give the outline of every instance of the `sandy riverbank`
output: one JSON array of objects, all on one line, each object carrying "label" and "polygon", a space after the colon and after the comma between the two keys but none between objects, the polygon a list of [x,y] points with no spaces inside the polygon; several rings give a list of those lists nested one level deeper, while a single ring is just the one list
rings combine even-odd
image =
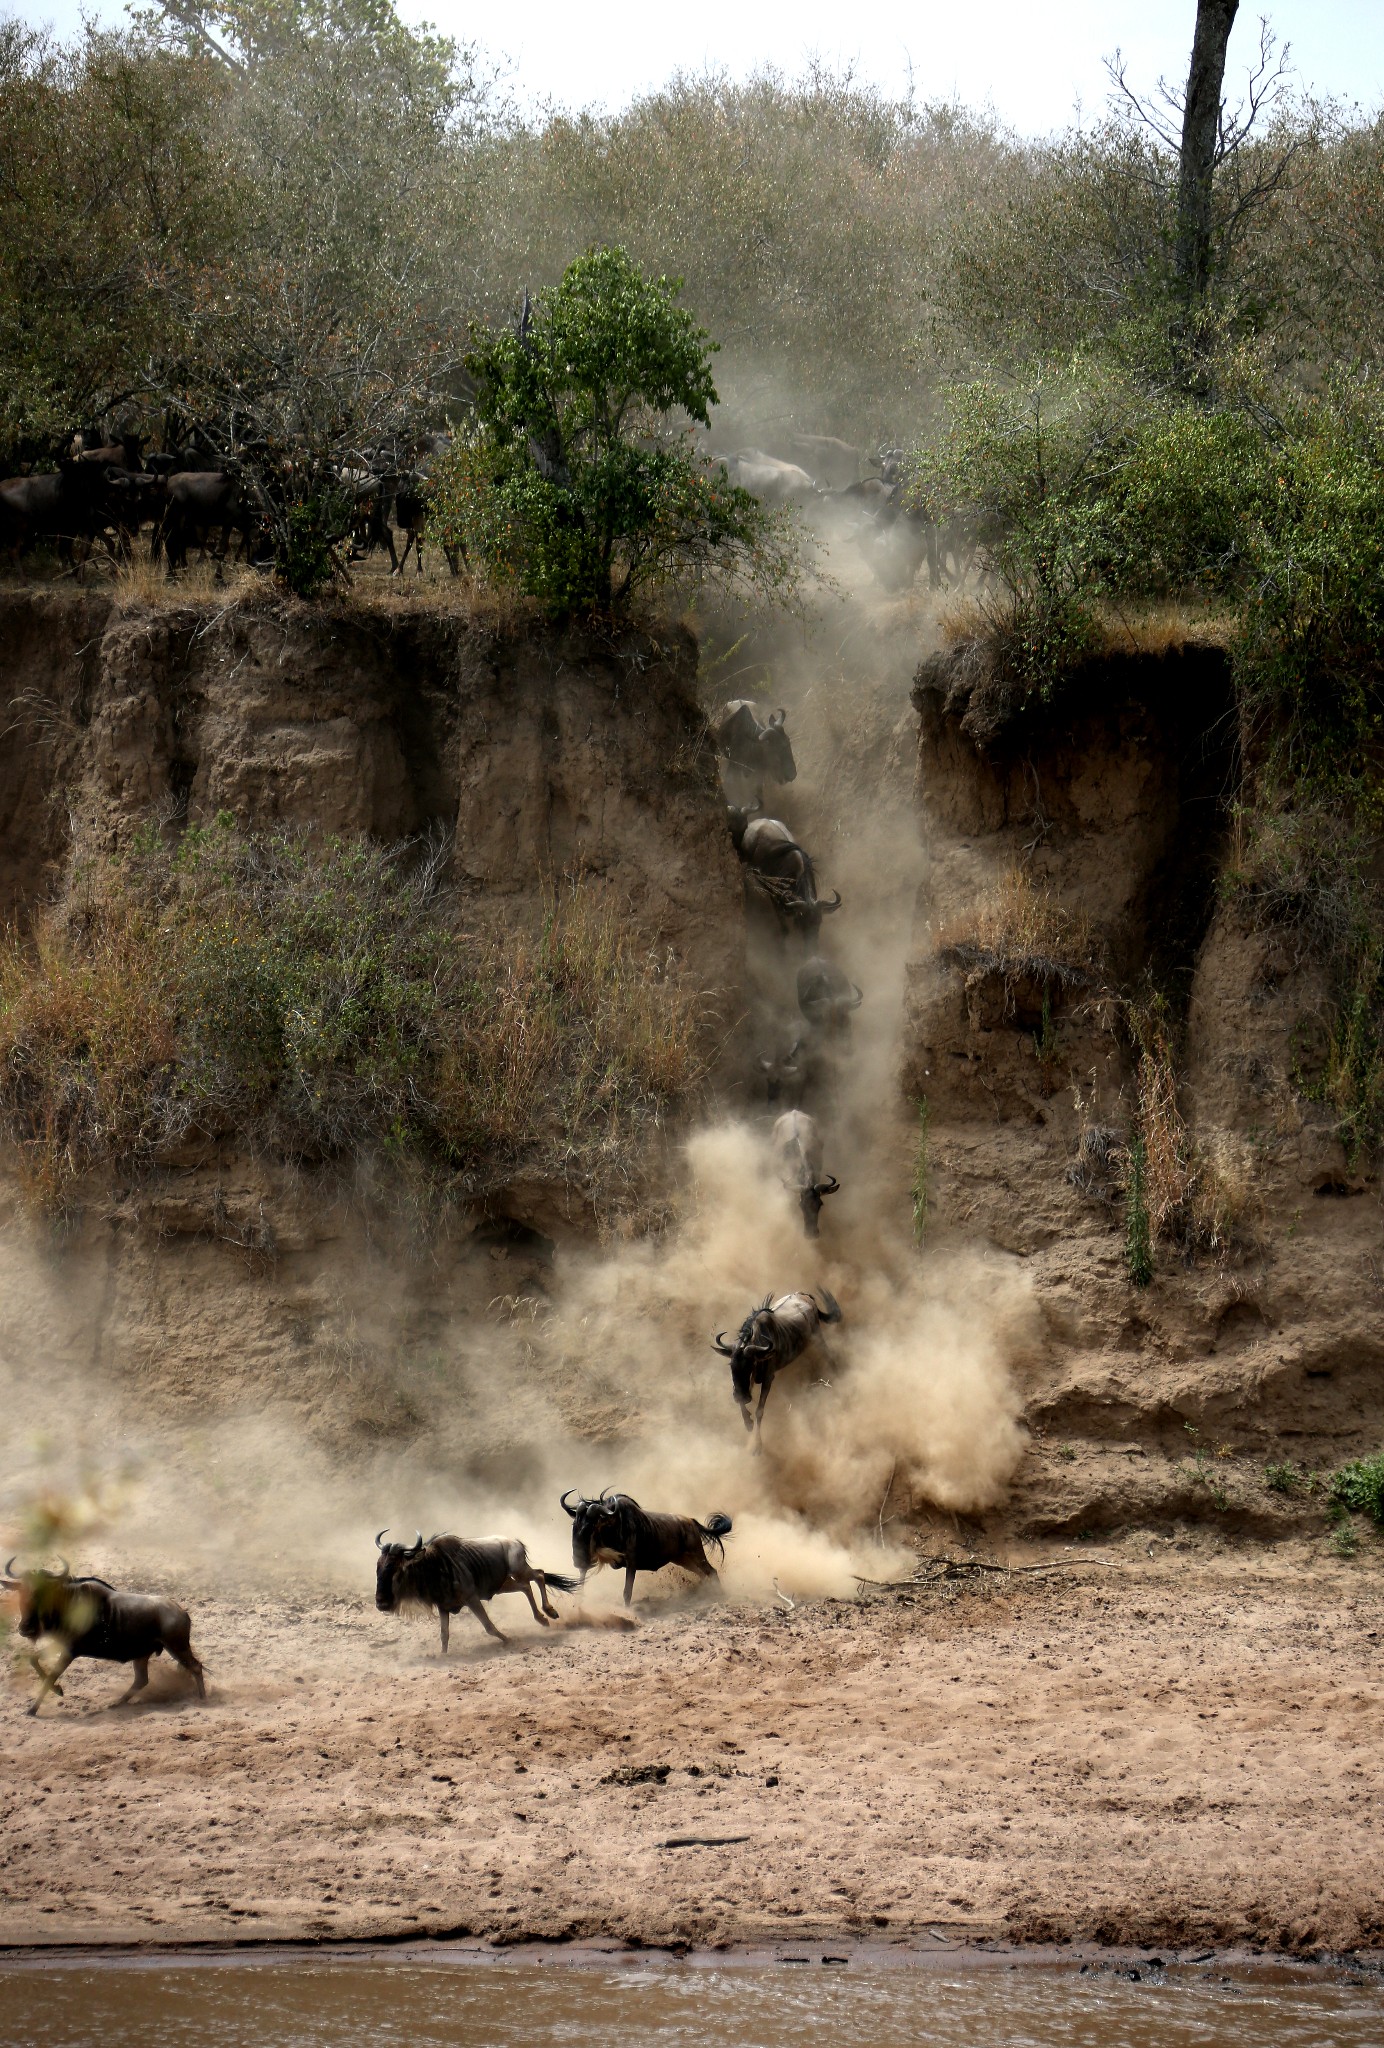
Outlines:
[{"label": "sandy riverbank", "polygon": [[[649,1602],[636,1632],[568,1627],[541,1637],[518,1602],[500,1604],[512,1647],[480,1646],[460,1623],[444,1667],[430,1626],[376,1615],[367,1595],[194,1602],[212,1696],[201,1708],[166,1669],[149,1706],[105,1709],[122,1682],[112,1667],[76,1666],[65,1701],[28,1720],[29,1676],[7,1690],[0,1936],[4,1944],[392,1937],[453,1932],[497,1938],[736,1943],[842,1936],[1187,1944],[1247,1943],[1301,1953],[1384,1941],[1384,1592],[1372,1566],[1281,1552],[1160,1553],[1156,1563],[1130,1543],[1108,1569],[1083,1563],[1063,1578],[769,1611]],[[713,1846],[666,1847],[688,1836],[725,1838]]]}]

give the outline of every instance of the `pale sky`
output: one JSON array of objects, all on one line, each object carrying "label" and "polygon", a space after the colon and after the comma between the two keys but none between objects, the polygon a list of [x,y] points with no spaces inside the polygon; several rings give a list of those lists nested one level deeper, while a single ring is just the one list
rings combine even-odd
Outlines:
[{"label": "pale sky", "polygon": [[[620,107],[678,69],[722,68],[739,77],[769,63],[793,75],[813,56],[898,91],[911,73],[919,99],[957,98],[974,106],[992,105],[1002,119],[1026,133],[1042,133],[1065,124],[1077,104],[1094,113],[1108,90],[1101,59],[1121,47],[1140,86],[1151,89],[1161,72],[1176,83],[1185,77],[1195,0],[945,0],[881,0],[867,9],[825,4],[825,0],[702,0],[675,8],[652,0],[606,0],[584,7],[571,0],[529,0],[509,10],[444,0],[401,0],[407,17],[430,20],[458,38],[476,40],[508,69],[510,88],[523,104]],[[1261,12],[1291,48],[1300,85],[1375,110],[1384,99],[1384,0],[1243,0],[1231,44],[1231,72],[1237,81],[1256,49]],[[83,10],[83,0],[10,0],[9,10],[71,30]],[[123,14],[118,0],[86,0],[87,10],[112,21]]]}]

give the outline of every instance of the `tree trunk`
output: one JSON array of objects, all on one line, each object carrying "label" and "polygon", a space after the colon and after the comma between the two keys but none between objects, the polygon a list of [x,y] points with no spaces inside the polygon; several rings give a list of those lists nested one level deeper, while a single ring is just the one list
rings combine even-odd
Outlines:
[{"label": "tree trunk", "polygon": [[1181,149],[1175,267],[1189,309],[1199,306],[1206,297],[1212,273],[1212,195],[1218,148],[1222,90],[1228,41],[1238,7],[1238,0],[1199,0],[1186,96]]}]

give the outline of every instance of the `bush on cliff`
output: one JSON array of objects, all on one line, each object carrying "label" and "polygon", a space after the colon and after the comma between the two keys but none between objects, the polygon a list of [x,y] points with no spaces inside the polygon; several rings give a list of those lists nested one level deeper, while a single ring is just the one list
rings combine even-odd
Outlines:
[{"label": "bush on cliff", "polygon": [[231,1139],[274,1157],[311,1162],[373,1156],[422,1162],[466,1193],[481,1192],[517,1167],[578,1179],[596,1170],[612,1186],[629,1177],[640,1146],[667,1110],[699,1085],[703,1042],[699,999],[659,974],[627,931],[579,884],[555,891],[538,931],[493,936],[468,924],[438,884],[436,848],[241,834],[225,819],[167,846],[151,830],[123,857],[99,862],[79,877],[65,909],[28,942],[12,936],[0,951],[0,1126],[17,1151],[22,1179],[36,1208],[59,1217],[73,1207],[82,1178],[95,1170],[138,1172],[189,1139]]},{"label": "bush on cliff", "polygon": [[792,589],[798,561],[794,527],[691,453],[676,423],[678,414],[705,427],[717,395],[710,371],[714,345],[676,300],[680,285],[666,278],[646,279],[620,249],[602,248],[571,264],[558,285],[525,310],[518,324],[479,338],[466,361],[476,388],[474,430],[442,461],[432,490],[431,525],[439,540],[482,565],[493,580],[516,586],[556,615],[617,607],[642,587],[715,575],[772,596]]}]

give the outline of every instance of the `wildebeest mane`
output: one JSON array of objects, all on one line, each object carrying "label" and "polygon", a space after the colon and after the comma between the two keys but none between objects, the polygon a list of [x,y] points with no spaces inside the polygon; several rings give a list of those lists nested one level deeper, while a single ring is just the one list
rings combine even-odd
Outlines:
[{"label": "wildebeest mane", "polygon": [[416,1556],[402,1558],[395,1570],[395,1599],[397,1606],[437,1610],[445,1606],[457,1612],[473,1594],[483,1600],[493,1598],[508,1575],[505,1562],[493,1545],[448,1535],[433,1535]]}]

